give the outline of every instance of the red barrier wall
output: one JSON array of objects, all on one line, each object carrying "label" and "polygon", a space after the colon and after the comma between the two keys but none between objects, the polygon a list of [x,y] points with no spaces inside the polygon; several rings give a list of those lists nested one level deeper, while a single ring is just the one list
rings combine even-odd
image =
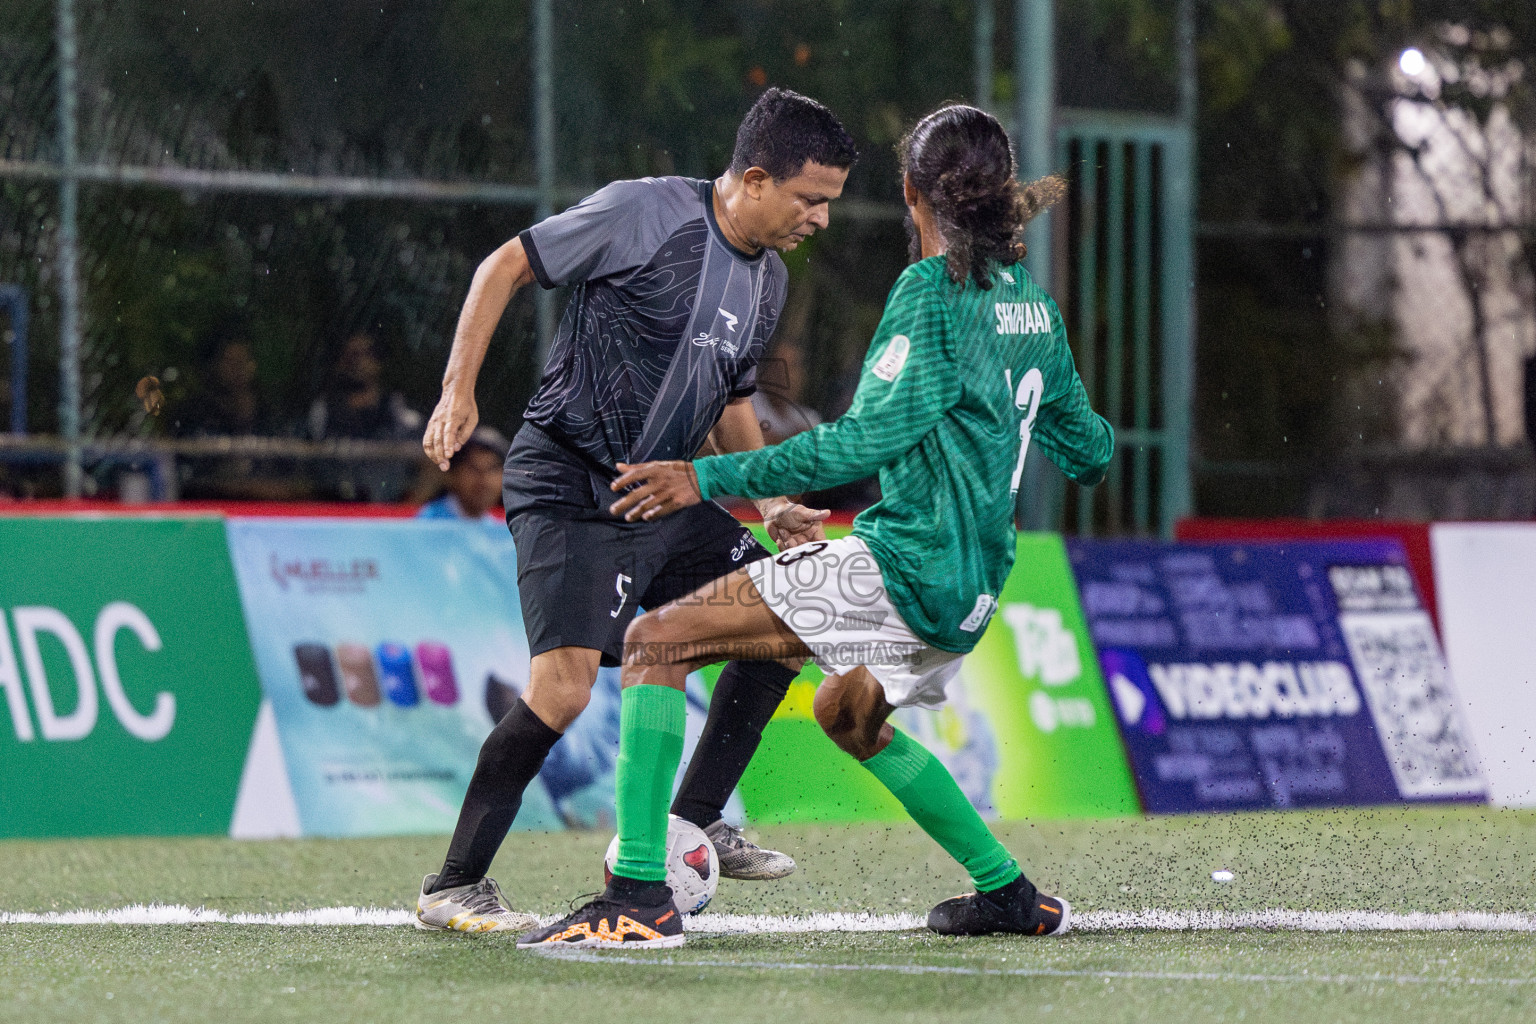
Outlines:
[{"label": "red barrier wall", "polygon": [[419,505],[307,502],[293,503],[249,501],[189,501],[137,504],[124,504],[113,501],[84,499],[45,499],[41,500],[0,501],[0,516],[88,514],[105,515],[166,515],[213,514],[234,517],[301,517],[408,518],[416,515]]},{"label": "red barrier wall", "polygon": [[[346,503],[305,502],[295,503],[248,501],[189,501],[128,505],[106,500],[77,499],[10,500],[0,499],[0,516],[87,514],[108,515],[162,515],[217,514],[233,517],[294,517],[407,518],[415,516],[420,506],[412,504]],[[744,502],[728,502],[728,510],[744,522],[760,522],[755,506]],[[846,526],[852,523],[855,512],[834,510],[829,520],[829,524]]]}]

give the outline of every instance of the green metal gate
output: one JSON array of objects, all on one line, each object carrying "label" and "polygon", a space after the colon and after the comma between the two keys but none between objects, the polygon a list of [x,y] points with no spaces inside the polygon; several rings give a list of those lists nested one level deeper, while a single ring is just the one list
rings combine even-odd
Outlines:
[{"label": "green metal gate", "polygon": [[1192,508],[1190,454],[1193,365],[1193,221],[1194,169],[1190,128],[1173,118],[1064,109],[1058,112],[1057,163],[1071,181],[1065,216],[1058,214],[1053,278],[1080,372],[1094,406],[1116,429],[1118,454],[1104,483],[1092,490],[1069,488],[1062,525],[1080,535],[1136,533],[1171,536],[1175,522]]}]

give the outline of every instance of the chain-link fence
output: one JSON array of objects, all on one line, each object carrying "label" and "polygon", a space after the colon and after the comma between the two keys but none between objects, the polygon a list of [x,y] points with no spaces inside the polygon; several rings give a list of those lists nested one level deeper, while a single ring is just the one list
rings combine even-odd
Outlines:
[{"label": "chain-link fence", "polygon": [[[788,256],[791,300],[764,369],[765,418],[792,430],[846,409],[888,288],[908,258],[894,145],[908,124],[946,99],[977,99],[1014,125],[1036,89],[1060,106],[1176,113],[1178,0],[1063,0],[1054,7],[1056,74],[1043,74],[1022,44],[1043,7],[1027,0],[677,1],[535,0],[513,4],[283,0],[244,6],[201,0],[169,6],[144,0],[14,0],[0,9],[0,284],[14,285],[30,318],[26,365],[3,400],[21,432],[0,441],[0,491],[47,496],[71,488],[71,463],[85,495],[403,499],[418,485],[415,425],[433,405],[459,307],[478,260],[527,224],[613,178],[672,173],[711,177],[727,164],[739,117],[768,83],[787,85],[825,101],[854,131],[862,156],[832,214],[834,226]],[[535,384],[555,300],[521,293],[501,323],[479,386],[482,420],[510,434]],[[1046,114],[1040,159],[1047,170],[1056,156]]]},{"label": "chain-link fence", "polygon": [[[725,20],[707,3],[653,12],[598,3],[483,5],[300,3],[177,6],[104,0],[21,0],[1,14],[0,282],[18,285],[32,313],[25,409],[16,413],[31,432],[60,436],[67,465],[77,430],[86,492],[109,491],[147,448],[174,452],[184,439],[224,432],[324,441],[318,409],[350,401],[364,383],[407,413],[379,417],[362,439],[403,441],[433,401],[458,309],[477,261],[536,217],[612,178],[657,172],[712,176],[727,162],[737,119],[773,72],[834,105],[881,83],[849,83],[837,70],[852,45],[914,48],[917,40],[890,39],[875,9],[847,17],[844,30],[820,37],[804,5],[736,4]],[[845,223],[791,259],[798,299],[778,344],[796,350],[779,373],[791,406],[834,410],[852,388],[857,353],[906,254],[889,144],[921,107],[969,90],[970,22],[935,3],[911,12],[952,29],[955,72],[901,88],[859,131],[866,155],[835,215]],[[540,353],[536,296],[520,295],[502,323],[480,386],[484,420],[510,430],[532,389]],[[304,479],[294,495],[400,498],[408,488],[404,475],[366,472],[373,481]],[[57,461],[61,444],[9,442],[10,489],[49,491],[52,472],[27,468]],[[230,481],[197,479],[213,462],[188,455],[171,478],[153,476],[157,494],[213,494]],[[158,379],[162,407],[149,407],[135,389],[146,375]],[[255,468],[295,480],[290,462],[259,460]],[[776,14],[806,22],[787,47]],[[546,50],[537,48],[539,11],[553,13]]]}]

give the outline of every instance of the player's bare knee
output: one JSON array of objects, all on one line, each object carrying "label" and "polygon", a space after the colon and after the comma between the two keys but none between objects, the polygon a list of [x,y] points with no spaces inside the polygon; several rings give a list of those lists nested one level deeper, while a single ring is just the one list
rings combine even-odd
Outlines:
[{"label": "player's bare knee", "polygon": [[838,676],[831,676],[822,682],[815,692],[813,699],[813,716],[824,732],[831,736],[836,728],[838,703],[835,691]]},{"label": "player's bare knee", "polygon": [[853,748],[856,744],[857,714],[845,676],[835,675],[827,678],[817,690],[813,700],[813,715],[827,736],[839,747],[849,753],[858,756]]},{"label": "player's bare knee", "polygon": [[590,702],[591,684],[584,684],[568,677],[536,687],[531,684],[523,699],[539,718],[552,729],[563,732],[576,720]]},{"label": "player's bare knee", "polygon": [[569,683],[590,689],[595,679],[601,656],[599,651],[587,648],[571,647],[560,647],[542,653],[533,657],[530,669],[530,686],[544,688],[555,688]]},{"label": "player's bare knee", "polygon": [[692,668],[702,645],[682,638],[691,635],[685,620],[679,621],[688,611],[674,602],[635,618],[626,632],[624,662],[639,666],[672,666],[688,664]]},{"label": "player's bare knee", "polygon": [[524,702],[548,727],[562,732],[577,719],[589,702],[598,664],[598,651],[560,649],[535,658],[529,685],[523,695]]},{"label": "player's bare knee", "polygon": [[668,657],[669,646],[664,641],[666,627],[658,611],[651,611],[636,617],[627,628],[624,643],[624,661],[626,665],[643,665],[668,664],[676,661],[676,657]]},{"label": "player's bare knee", "polygon": [[813,713],[818,723],[838,747],[861,761],[874,756],[891,738],[885,727],[887,718],[893,709],[885,699],[883,689],[875,678],[864,669],[856,669],[845,674],[829,677],[818,690],[813,703]]}]

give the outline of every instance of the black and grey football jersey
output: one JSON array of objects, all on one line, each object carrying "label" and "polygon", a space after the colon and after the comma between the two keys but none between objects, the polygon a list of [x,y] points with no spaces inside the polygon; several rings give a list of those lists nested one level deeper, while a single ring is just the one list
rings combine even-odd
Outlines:
[{"label": "black and grey football jersey", "polygon": [[569,209],[525,230],[520,236],[537,281],[545,288],[570,286],[572,290],[537,391],[524,414],[525,419],[600,465],[691,457],[699,450],[727,402],[755,392],[758,362],[778,320],[785,299],[787,276],[782,260],[770,249],[749,257],[726,242],[714,218],[711,181],[666,176],[614,182]]}]

